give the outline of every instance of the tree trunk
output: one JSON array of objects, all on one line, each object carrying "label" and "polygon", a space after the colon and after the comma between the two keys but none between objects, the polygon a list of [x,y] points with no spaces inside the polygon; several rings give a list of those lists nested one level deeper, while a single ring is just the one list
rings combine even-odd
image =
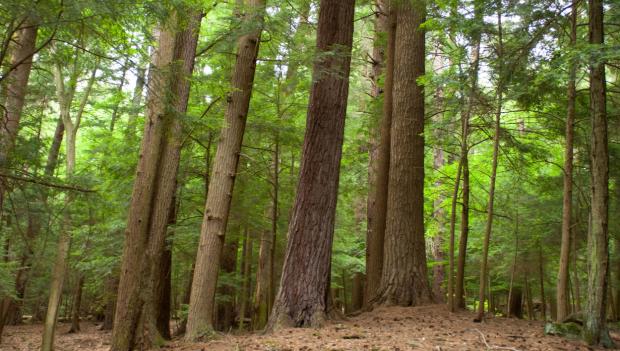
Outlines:
[{"label": "tree trunk", "polygon": [[104,315],[104,319],[103,323],[101,327],[102,330],[113,330],[114,314],[116,306],[116,296],[119,282],[117,274],[112,273],[106,280],[104,292],[105,308]]},{"label": "tree trunk", "polygon": [[[236,284],[231,282],[223,284],[219,284],[217,293],[219,298],[221,299],[217,304],[217,330],[227,332],[231,329],[234,323],[235,315],[235,302]],[[229,240],[225,245],[223,249],[222,262],[221,266],[222,272],[226,274],[230,277],[236,275],[237,269],[237,256],[239,241],[236,237],[234,240]],[[251,239],[248,240],[246,249],[251,250]],[[251,264],[251,256],[248,261],[245,262],[245,265]],[[247,300],[246,290],[240,293],[245,295]],[[246,236],[250,236],[249,231]]]},{"label": "tree trunk", "polygon": [[196,261],[187,325],[186,340],[193,341],[210,332],[213,328],[213,310],[222,249],[224,242],[234,184],[250,101],[263,22],[265,4],[264,0],[248,0],[248,11],[243,20],[251,28],[248,33],[238,39],[237,56],[232,78],[231,91],[227,97],[228,105],[226,110],[225,125],[221,131],[220,138],[214,161],[212,178],[210,182],[205,206],[204,215]]},{"label": "tree trunk", "polygon": [[494,129],[493,148],[493,154],[491,174],[489,189],[489,196],[487,206],[487,218],[485,227],[482,256],[480,270],[479,295],[480,303],[475,321],[481,321],[484,317],[484,308],[486,285],[488,270],[488,257],[490,238],[492,231],[495,191],[500,139],[500,123],[502,111],[503,93],[503,48],[502,17],[501,0],[499,0],[497,17],[498,21],[498,59],[499,61],[497,91],[496,103],[497,103]]},{"label": "tree trunk", "polygon": [[545,292],[544,281],[544,264],[542,250],[542,246],[539,240],[538,244],[539,250],[539,279],[540,283],[541,303],[541,310],[543,321],[546,321],[547,317],[546,304]]},{"label": "tree trunk", "polygon": [[[269,273],[271,262],[273,245],[272,241],[273,237],[271,230],[263,230],[260,246],[259,259],[257,271],[256,287],[252,317],[252,329],[257,330],[262,329],[266,325],[268,318],[270,300],[269,298],[270,286],[269,288],[271,278]],[[244,318],[244,314],[239,317]],[[242,326],[240,323],[240,330]]]},{"label": "tree trunk", "polygon": [[[475,103],[477,91],[480,56],[481,30],[477,29],[472,34],[472,40],[473,46],[471,54],[470,72],[469,74],[471,79],[465,112],[461,117],[462,129],[461,153],[460,157],[462,165],[462,205],[461,222],[458,257],[455,291],[456,306],[464,310],[466,306],[464,295],[464,281],[467,245],[469,230],[469,212],[470,190],[469,164],[468,160],[469,148],[469,122]],[[476,23],[483,23],[483,6],[482,1],[474,1],[474,17]]]},{"label": "tree trunk", "polygon": [[130,207],[124,248],[112,339],[111,351],[123,351],[153,347],[161,343],[164,336],[160,333],[157,322],[160,317],[162,296],[166,282],[161,280],[168,224],[172,208],[183,136],[183,125],[181,116],[186,112],[190,86],[189,78],[192,74],[200,24],[202,14],[197,10],[184,7],[184,20],[174,12],[159,32],[159,46],[153,58],[149,80],[149,95],[147,105],[147,115],[140,154]]},{"label": "tree trunk", "polygon": [[[77,63],[78,57],[76,53],[73,69],[69,79],[69,86],[66,87],[60,63],[54,64],[54,77],[61,118],[64,125],[65,132],[66,166],[66,179],[71,180],[75,172],[76,158],[76,139],[82,116],[92,88],[94,84],[99,62],[96,62],[82,96],[75,118],[71,118],[71,105],[74,95],[77,82]],[[70,210],[74,195],[71,191],[67,191],[65,199],[62,224],[63,228],[59,234],[57,253],[53,269],[48,306],[44,327],[41,351],[51,351],[54,347],[54,336],[58,311],[61,300],[71,242],[71,215]]]},{"label": "tree trunk", "polygon": [[[26,20],[23,24],[23,28],[19,29],[13,39],[14,41],[10,63],[11,66],[18,64],[15,69],[8,73],[6,77],[6,95],[2,110],[2,128],[0,128],[0,168],[6,167],[18,133],[21,116],[27,90],[28,82],[32,65],[32,58],[35,48],[38,26],[30,20]],[[4,194],[4,182],[0,182],[0,211],[2,210]]]},{"label": "tree trunk", "polygon": [[[562,238],[560,256],[559,269],[556,292],[557,308],[557,322],[563,321],[568,315],[569,304],[568,301],[568,287],[570,256],[571,220],[572,206],[573,158],[573,148],[575,115],[576,81],[577,62],[571,59],[569,70],[569,75],[567,101],[567,116],[565,132],[566,141],[564,159],[564,163],[562,225]],[[576,44],[577,32],[577,17],[578,5],[577,0],[573,0],[572,4],[571,21],[570,44],[573,48]]]},{"label": "tree trunk", "polygon": [[365,280],[364,274],[360,272],[356,272],[353,276],[353,280],[351,292],[351,312],[355,312],[360,310],[363,306],[364,300],[364,278]]},{"label": "tree trunk", "polygon": [[301,164],[300,175],[295,202],[289,227],[289,239],[285,256],[280,286],[267,328],[272,330],[287,326],[321,326],[327,317],[330,282],[331,258],[339,175],[347,101],[353,31],[355,0],[320,0],[317,36],[317,52],[320,59],[315,60]]},{"label": "tree trunk", "polygon": [[76,286],[74,294],[72,310],[71,325],[69,333],[76,333],[80,331],[80,323],[79,325],[80,317],[80,311],[82,298],[82,294],[84,282],[84,276],[80,273]]},{"label": "tree trunk", "polygon": [[143,67],[138,67],[138,71],[135,85],[132,98],[131,105],[131,110],[129,116],[125,133],[127,137],[131,138],[135,138],[136,130],[136,121],[139,114],[141,110],[141,104],[143,92],[145,84],[146,71]]},{"label": "tree trunk", "polygon": [[[112,114],[110,122],[110,132],[113,132],[118,118],[119,110],[121,104],[124,84],[125,84],[125,79],[127,68],[128,70],[129,59],[127,58],[123,66],[120,80],[116,90],[114,98],[117,101],[114,101],[114,105],[112,109]],[[136,85],[137,87],[139,83],[137,80]]]},{"label": "tree trunk", "polygon": [[[375,296],[380,286],[383,263],[383,256],[386,215],[390,152],[390,136],[392,108],[392,91],[394,63],[395,31],[395,22],[396,12],[390,9],[389,0],[381,0],[376,2],[378,7],[375,22],[375,46],[373,50],[373,97],[378,98],[382,90],[383,94],[382,116],[380,122],[379,136],[378,145],[371,145],[369,173],[369,187],[368,216],[366,246],[366,270],[365,305],[369,307],[369,303]],[[383,90],[378,83],[385,65]],[[382,43],[383,37],[387,37],[387,46],[385,52]]]},{"label": "tree trunk", "polygon": [[416,5],[405,2],[399,4],[396,9],[398,13],[396,23],[392,127],[390,153],[390,162],[386,226],[385,233],[385,255],[378,303],[408,306],[419,305],[432,302],[432,296],[427,277],[427,271],[424,232],[424,93],[423,87],[417,84],[417,79],[425,74],[425,32],[420,26],[425,20],[425,4],[421,2]]},{"label": "tree trunk", "polygon": [[523,295],[521,287],[513,287],[512,293],[509,298],[509,307],[510,312],[509,317],[515,317],[521,319],[523,318],[523,311],[522,307]]},{"label": "tree trunk", "polygon": [[[584,338],[587,343],[593,345],[600,344],[612,347],[613,343],[609,335],[606,323],[607,291],[609,272],[608,229],[608,198],[609,162],[606,109],[605,64],[599,57],[591,57],[590,76],[590,109],[592,125],[590,161],[591,159],[591,202],[590,223],[588,233],[588,297],[585,313]],[[591,45],[600,45],[604,44],[603,16],[604,8],[602,0],[589,0],[589,41]]]},{"label": "tree trunk", "polygon": [[[445,236],[446,212],[442,205],[446,197],[442,191],[443,181],[441,177],[438,177],[434,185],[437,189],[438,195],[433,204],[433,216],[438,229],[432,241],[432,255],[434,260],[432,290],[435,301],[440,302],[445,302],[446,298],[446,292],[443,286],[445,278],[445,253],[443,247]],[[446,163],[444,150],[441,144],[443,136],[443,130],[442,126],[444,117],[444,113],[436,113],[433,119],[434,124],[437,126],[434,131],[434,136],[437,141],[433,148],[433,166],[434,170],[441,172],[441,169]],[[437,109],[441,110],[445,108],[443,85],[438,85],[434,94],[434,104]],[[440,48],[440,42],[435,43],[436,51],[433,60],[433,70],[438,73],[444,68],[444,61],[439,52]],[[453,252],[450,253],[452,267],[449,270],[449,280],[452,280],[454,263],[454,257]],[[452,239],[450,243],[452,251],[454,249],[454,243]],[[452,295],[453,290],[449,289]]]},{"label": "tree trunk", "polygon": [[532,292],[531,286],[529,282],[529,273],[526,267],[524,274],[524,275],[526,299],[526,305],[527,309],[528,317],[529,320],[533,320],[535,319],[533,315],[534,313],[533,303]]},{"label": "tree trunk", "polygon": [[[2,128],[0,128],[0,169],[8,166],[10,154],[13,150],[18,131],[27,90],[28,83],[32,65],[32,58],[35,48],[38,26],[30,20],[26,20],[13,38],[14,42],[9,66],[18,65],[7,74],[3,89],[6,93],[2,106]],[[4,326],[9,318],[10,311],[19,312],[18,302],[6,297],[1,304],[7,307],[0,310],[0,337]],[[5,190],[5,182],[0,180],[0,215],[3,210]],[[31,254],[27,254],[26,260],[22,261],[24,266],[29,263]],[[27,276],[27,271],[17,273],[22,277]],[[16,287],[18,289],[22,286],[18,279]],[[12,35],[8,35],[6,39],[11,39]],[[21,291],[17,291],[18,297]],[[25,282],[23,285],[25,290]]]}]

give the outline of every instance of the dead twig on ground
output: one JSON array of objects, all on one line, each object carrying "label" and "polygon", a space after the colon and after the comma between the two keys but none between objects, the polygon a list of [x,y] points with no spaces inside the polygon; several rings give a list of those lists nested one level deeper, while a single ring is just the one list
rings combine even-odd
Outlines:
[{"label": "dead twig on ground", "polygon": [[487,341],[485,336],[484,335],[479,329],[470,329],[477,332],[478,332],[480,336],[482,341],[486,347],[487,350],[502,350],[521,351],[517,349],[512,347],[494,346],[490,345]]}]

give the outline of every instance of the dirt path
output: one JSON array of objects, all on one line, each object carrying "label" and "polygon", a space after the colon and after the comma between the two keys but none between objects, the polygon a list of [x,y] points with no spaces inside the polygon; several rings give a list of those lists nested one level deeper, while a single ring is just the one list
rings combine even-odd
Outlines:
[{"label": "dirt path", "polygon": [[[443,305],[407,308],[396,307],[383,308],[343,321],[332,323],[321,329],[286,329],[271,335],[250,334],[240,335],[226,334],[211,342],[199,344],[187,344],[177,340],[170,343],[163,349],[178,351],[333,351],[355,350],[368,351],[449,350],[470,351],[489,350],[557,350],[576,351],[596,350],[587,347],[578,340],[568,340],[558,337],[544,335],[542,322],[500,318],[489,319],[484,323],[473,323],[473,313],[465,312],[450,314]],[[99,331],[96,325],[84,321],[82,333],[76,334],[66,334],[69,325],[60,324],[56,346],[57,351],[75,351],[79,350],[100,351],[108,351],[110,333]],[[40,347],[41,324],[6,328],[0,350],[5,351],[35,351]],[[613,333],[614,338],[620,346],[620,334]]]}]

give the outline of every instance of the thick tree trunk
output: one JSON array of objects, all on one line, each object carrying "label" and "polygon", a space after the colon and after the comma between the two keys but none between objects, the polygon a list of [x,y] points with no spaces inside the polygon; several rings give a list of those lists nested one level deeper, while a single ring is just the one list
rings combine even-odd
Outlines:
[{"label": "thick tree trunk", "polygon": [[[567,101],[567,115],[565,133],[566,141],[564,159],[564,163],[562,225],[562,237],[559,267],[556,292],[557,309],[557,313],[556,317],[558,322],[563,321],[568,315],[569,306],[568,295],[568,283],[569,277],[571,226],[573,174],[573,149],[575,114],[576,84],[576,77],[577,63],[573,60],[570,62]],[[577,31],[577,9],[578,2],[573,0],[572,4],[571,23],[570,45],[574,47],[576,45]]]},{"label": "thick tree trunk", "polygon": [[425,32],[420,26],[425,20],[425,4],[419,1],[416,6],[404,1],[395,8],[398,12],[396,23],[392,127],[391,137],[389,179],[385,241],[384,262],[378,303],[408,306],[424,304],[432,302],[432,296],[427,276],[427,271],[424,232],[424,103],[424,90],[416,81],[425,73]]},{"label": "thick tree trunk", "polygon": [[182,20],[174,12],[159,34],[159,47],[154,55],[149,80],[149,93],[143,138],[130,207],[123,254],[111,350],[118,351],[147,348],[161,343],[163,336],[157,327],[161,309],[162,294],[165,290],[166,280],[161,281],[167,228],[173,203],[183,130],[181,117],[186,111],[190,85],[189,78],[192,73],[200,23],[203,14],[193,9],[183,9],[190,13],[183,16],[189,20]]},{"label": "thick tree trunk", "polygon": [[317,54],[320,59],[316,60],[313,69],[313,76],[302,155],[302,161],[295,203],[289,228],[289,239],[286,252],[280,286],[267,328],[271,330],[287,326],[321,326],[327,317],[330,282],[331,256],[340,165],[346,112],[353,32],[354,0],[320,0],[317,36]]},{"label": "thick tree trunk", "polygon": [[[32,65],[32,56],[35,48],[38,26],[27,19],[23,24],[23,28],[18,30],[14,38],[10,66],[23,62],[6,75],[6,95],[2,110],[2,126],[0,129],[0,168],[6,167],[12,150],[14,146],[18,131],[26,94],[28,82]],[[0,182],[0,210],[2,209],[4,193],[4,182]]]},{"label": "thick tree trunk", "polygon": [[510,312],[509,317],[515,317],[521,319],[523,318],[523,311],[522,306],[523,296],[521,287],[513,287],[512,293],[509,297],[508,304],[509,304],[508,308]]},{"label": "thick tree trunk", "polygon": [[[591,159],[591,202],[590,223],[588,233],[588,297],[585,313],[584,338],[587,343],[593,345],[600,344],[612,347],[613,343],[609,335],[606,323],[607,289],[609,273],[608,230],[608,210],[609,196],[608,192],[609,168],[608,138],[607,132],[605,64],[599,57],[591,57],[590,76],[590,109],[592,125],[590,161]],[[604,9],[603,0],[589,0],[589,42],[593,45],[602,45],[604,41],[603,19]]]},{"label": "thick tree trunk", "polygon": [[[395,32],[395,24],[396,12],[390,9],[389,0],[382,0],[377,2],[377,16],[375,20],[375,46],[373,50],[373,97],[378,98],[382,90],[383,94],[382,116],[379,125],[378,145],[371,145],[369,173],[368,229],[366,243],[366,272],[365,305],[370,307],[369,303],[375,296],[380,286],[383,263],[384,239],[385,231],[390,152],[390,136],[392,108],[392,93],[394,62]],[[385,66],[383,90],[378,84]],[[385,52],[382,43],[385,36],[387,40],[387,46]]]},{"label": "thick tree trunk", "polygon": [[475,321],[481,321],[484,317],[484,307],[487,277],[488,273],[488,256],[490,240],[492,231],[495,191],[500,139],[500,124],[502,111],[503,95],[503,53],[502,12],[500,0],[497,14],[498,24],[498,54],[499,66],[497,74],[499,78],[497,84],[496,111],[494,127],[492,166],[487,207],[487,217],[484,234],[483,249],[480,268],[479,295],[480,303]]},{"label": "thick tree trunk", "polygon": [[[27,19],[23,24],[23,28],[18,30],[14,38],[10,66],[20,63],[16,68],[7,74],[3,89],[7,95],[3,96],[2,109],[2,125],[0,129],[0,168],[4,168],[8,165],[10,154],[13,150],[18,131],[27,90],[28,82],[32,65],[32,58],[35,48],[38,26]],[[0,310],[0,337],[5,323],[10,321],[12,312],[19,312],[19,304],[6,296],[1,304],[7,307]],[[2,213],[4,203],[5,187],[5,182],[0,180],[0,213]],[[29,263],[29,253],[23,262],[24,266]],[[28,274],[20,270],[19,274],[24,277]],[[16,288],[20,289],[19,279]],[[12,37],[8,34],[7,39]],[[18,296],[21,291],[17,291]]]},{"label": "thick tree trunk", "polygon": [[251,28],[248,33],[238,39],[237,56],[232,78],[231,91],[228,96],[225,126],[221,129],[220,139],[214,160],[212,177],[210,181],[197,256],[188,317],[186,339],[192,342],[213,330],[213,314],[218,274],[233,190],[250,101],[263,22],[265,0],[248,0],[248,11],[243,20]]}]

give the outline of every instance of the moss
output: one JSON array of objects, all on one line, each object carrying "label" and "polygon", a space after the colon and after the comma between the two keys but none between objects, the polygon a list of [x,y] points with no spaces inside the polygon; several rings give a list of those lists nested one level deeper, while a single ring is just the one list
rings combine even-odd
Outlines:
[{"label": "moss", "polygon": [[549,335],[553,335],[565,337],[571,339],[579,339],[582,334],[582,329],[580,325],[572,322],[566,323],[547,323],[545,326],[545,334]]}]

